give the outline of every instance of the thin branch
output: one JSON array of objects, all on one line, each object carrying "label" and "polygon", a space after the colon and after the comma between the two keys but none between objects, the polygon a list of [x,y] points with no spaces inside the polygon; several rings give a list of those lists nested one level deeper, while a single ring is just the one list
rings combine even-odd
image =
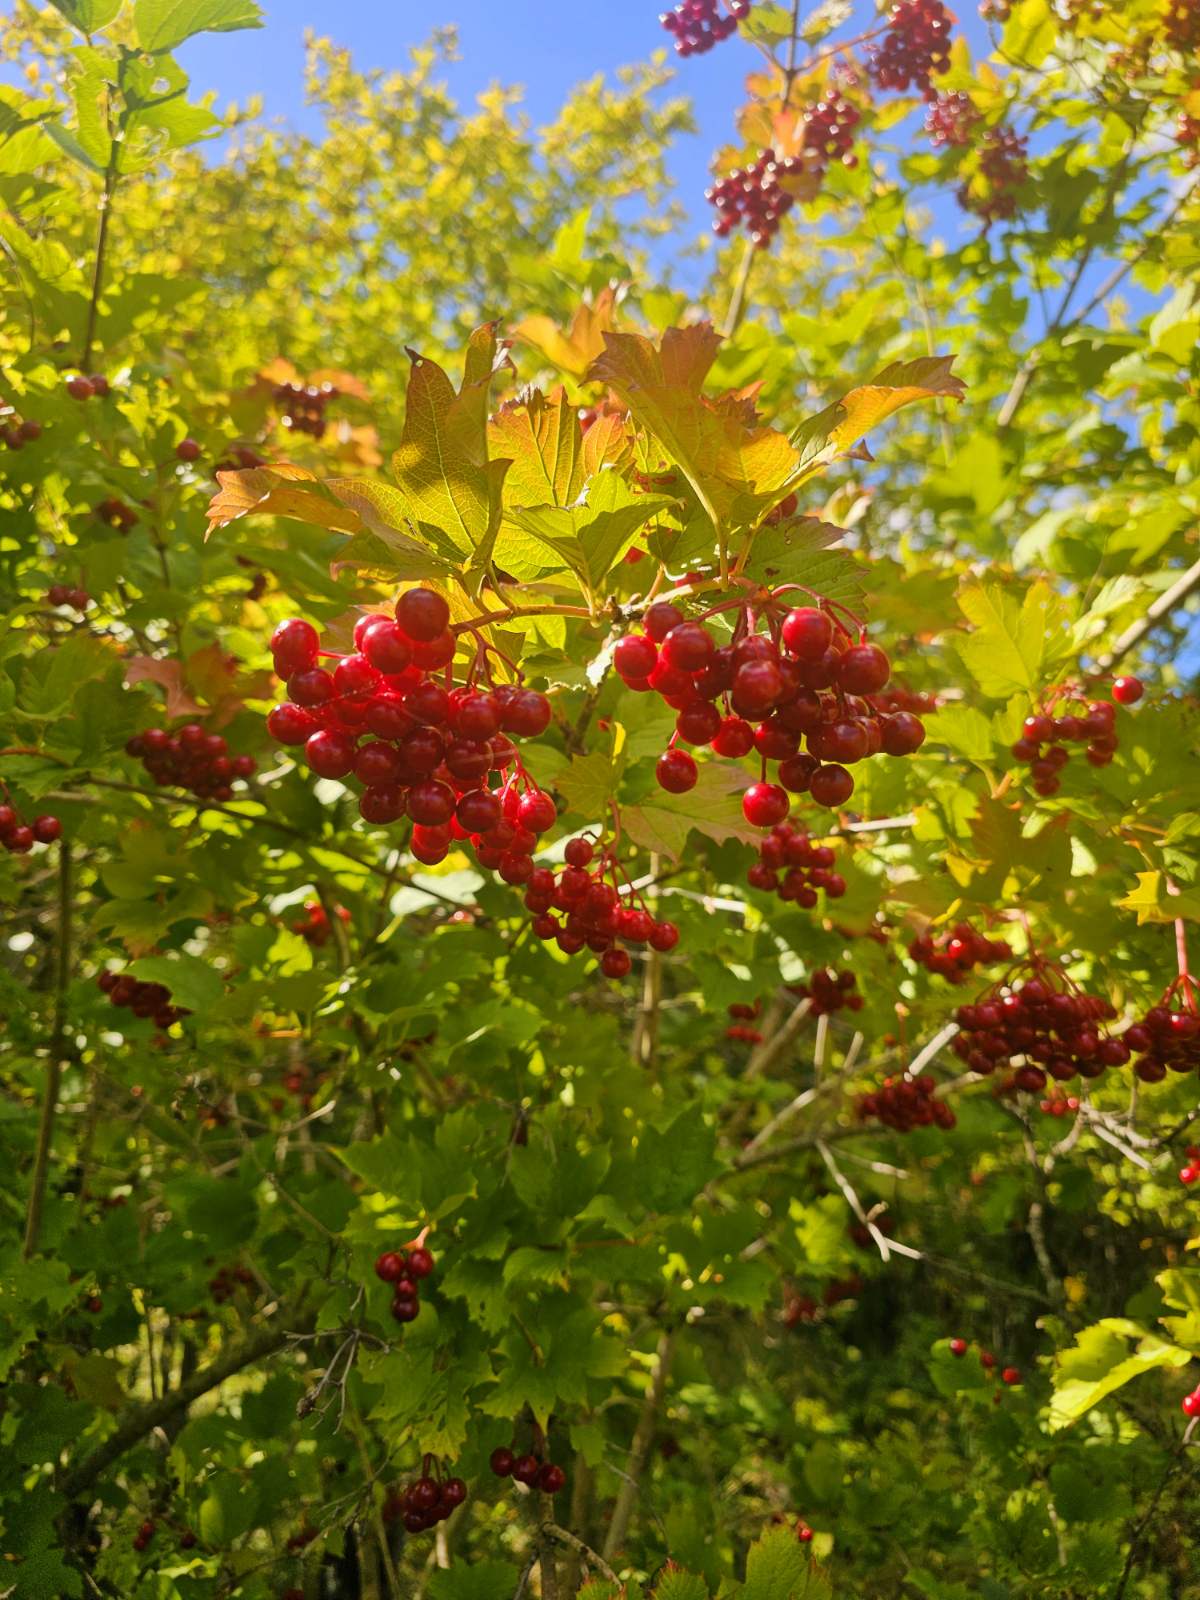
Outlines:
[{"label": "thin branch", "polygon": [[1200,587],[1200,561],[1197,561],[1148,607],[1143,615],[1120,635],[1111,650],[1097,660],[1097,670],[1108,671],[1140,643],[1155,626]]},{"label": "thin branch", "polygon": [[587,1563],[595,1567],[607,1581],[614,1583],[620,1582],[617,1575],[601,1555],[594,1550],[575,1534],[553,1523],[542,1524],[540,1532],[544,1540],[560,1545],[577,1553]]},{"label": "thin branch", "polygon": [[28,1260],[36,1252],[41,1229],[60,1086],[66,1027],[66,993],[70,977],[72,921],[72,862],[69,843],[63,839],[59,845],[58,900],[58,942],[53,1023],[45,1076],[23,1246],[23,1259]]},{"label": "thin branch", "polygon": [[658,1412],[664,1398],[678,1335],[674,1329],[662,1334],[657,1348],[655,1369],[642,1406],[602,1551],[604,1560],[610,1561],[623,1545],[639,1490],[639,1481],[652,1441]]},{"label": "thin branch", "polygon": [[[109,224],[118,177],[118,169],[122,143],[114,134],[111,121],[111,95],[107,112],[110,147],[99,204],[100,217],[87,316],[79,364],[82,371],[87,374],[94,342],[104,273]],[[118,81],[123,75],[123,60],[118,69]]]},{"label": "thin branch", "polygon": [[786,1055],[799,1033],[811,1009],[811,999],[803,999],[795,1006],[783,1025],[756,1047],[747,1064],[743,1077],[747,1079],[764,1074]]}]

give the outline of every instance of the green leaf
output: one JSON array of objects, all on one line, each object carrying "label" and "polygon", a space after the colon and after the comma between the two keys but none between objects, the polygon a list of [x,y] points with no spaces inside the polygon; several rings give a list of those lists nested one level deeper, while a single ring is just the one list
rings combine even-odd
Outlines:
[{"label": "green leaf", "polygon": [[635,491],[614,468],[608,468],[587,482],[577,502],[568,508],[542,505],[527,508],[509,507],[506,519],[555,554],[578,578],[587,593],[600,594],[603,581],[643,526],[671,502]]},{"label": "green leaf", "polygon": [[120,11],[123,0],[50,0],[54,6],[66,20],[82,32],[90,34],[98,32],[114,20]]},{"label": "green leaf", "polygon": [[751,1547],[747,1559],[746,1580],[742,1600],[794,1600],[805,1594],[810,1562],[790,1527],[779,1527],[769,1531]]},{"label": "green leaf", "polygon": [[171,990],[171,1003],[201,1014],[221,999],[224,987],[220,974],[207,963],[194,956],[182,955],[143,957],[131,964],[130,970],[134,976],[144,981],[161,983]]},{"label": "green leaf", "polygon": [[427,1590],[431,1600],[496,1600],[496,1596],[507,1596],[514,1592],[519,1578],[519,1571],[514,1565],[500,1561],[473,1562],[469,1566],[458,1560],[452,1570],[436,1570],[430,1577]]},{"label": "green leaf", "polygon": [[731,838],[754,844],[761,839],[761,831],[747,823],[742,812],[740,795],[751,781],[749,775],[738,766],[710,760],[699,765],[697,781],[692,790],[676,795],[658,789],[640,805],[621,806],[622,829],[632,841],[647,850],[659,853],[676,862],[682,857],[688,836],[693,829],[719,843]]},{"label": "green leaf", "polygon": [[1007,698],[1018,691],[1034,692],[1045,682],[1048,668],[1062,657],[1066,624],[1065,605],[1042,579],[1030,586],[1021,601],[998,583],[973,583],[958,598],[963,613],[974,626],[974,631],[956,645],[962,660],[983,693],[990,698]]},{"label": "green leaf", "polygon": [[152,53],[169,51],[190,37],[205,31],[222,32],[262,27],[264,15],[255,0],[135,0],[134,21],[139,46]]},{"label": "green leaf", "polygon": [[700,1576],[687,1573],[673,1563],[668,1563],[663,1575],[659,1580],[652,1592],[652,1600],[709,1600],[709,1587]]},{"label": "green leaf", "polygon": [[6,1579],[13,1580],[13,1588],[7,1592],[16,1600],[77,1600],[84,1593],[82,1577],[78,1570],[67,1565],[60,1549],[49,1549],[32,1554],[6,1572]]},{"label": "green leaf", "polygon": [[1180,1368],[1192,1361],[1192,1352],[1171,1343],[1136,1322],[1110,1317],[1078,1333],[1074,1347],[1059,1354],[1053,1375],[1054,1394],[1050,1406],[1050,1427],[1053,1432],[1071,1425],[1105,1397],[1146,1372],[1166,1367]]}]

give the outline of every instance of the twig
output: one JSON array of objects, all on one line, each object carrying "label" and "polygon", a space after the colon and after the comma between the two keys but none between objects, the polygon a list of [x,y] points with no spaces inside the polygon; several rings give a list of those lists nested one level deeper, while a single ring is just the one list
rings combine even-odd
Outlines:
[{"label": "twig", "polygon": [[724,323],[721,330],[723,338],[730,338],[737,330],[744,314],[750,278],[758,249],[751,241],[747,240]]},{"label": "twig", "polygon": [[1140,1542],[1156,1513],[1158,1505],[1169,1482],[1181,1464],[1185,1453],[1190,1444],[1200,1418],[1193,1418],[1187,1425],[1181,1441],[1174,1452],[1143,1516],[1131,1533],[1129,1548],[1120,1579],[1111,1600],[1123,1600],[1136,1559]]},{"label": "twig", "polygon": [[794,1008],[781,1027],[756,1047],[747,1064],[743,1078],[749,1078],[761,1075],[770,1069],[787,1053],[802,1027],[811,1009],[811,999],[802,999]]},{"label": "twig", "polygon": [[42,1099],[22,1254],[26,1261],[36,1252],[40,1234],[60,1087],[66,1022],[66,993],[70,977],[72,918],[72,862],[69,844],[64,839],[59,845],[58,902],[58,945],[53,1022]]},{"label": "twig", "polygon": [[657,1348],[655,1369],[641,1409],[611,1520],[605,1538],[602,1553],[604,1559],[609,1562],[623,1544],[639,1489],[639,1481],[652,1440],[658,1411],[664,1396],[676,1345],[677,1331],[671,1330],[663,1333]]},{"label": "twig", "polygon": [[601,1555],[594,1550],[575,1534],[554,1523],[547,1523],[542,1525],[540,1532],[544,1540],[561,1545],[572,1550],[582,1557],[585,1562],[595,1567],[607,1581],[614,1583],[619,1581],[617,1575]]},{"label": "twig", "polygon": [[816,1146],[827,1168],[861,1224],[866,1227],[884,1262],[888,1261],[893,1250],[909,1255],[914,1259],[922,1259],[922,1253],[888,1240],[863,1207],[857,1194],[841,1170],[828,1147],[822,1140]]},{"label": "twig", "polygon": [[[648,1067],[654,1059],[657,1045],[662,988],[662,959],[658,952],[650,950],[644,964],[641,996],[632,1036],[632,1052],[634,1060],[639,1066]],[[661,865],[658,853],[651,853],[649,860],[649,873],[652,879],[657,880]]]},{"label": "twig", "polygon": [[[102,290],[109,222],[118,178],[119,161],[123,143],[114,134],[111,119],[111,91],[107,91],[108,99],[106,114],[110,147],[99,204],[99,226],[88,309],[79,364],[82,372],[86,375],[90,363]],[[124,58],[118,64],[118,86],[123,89]]]},{"label": "twig", "polygon": [[1097,660],[1097,670],[1108,671],[1141,642],[1163,618],[1189,597],[1192,592],[1200,587],[1200,561],[1197,561],[1178,578],[1167,590],[1148,606],[1144,614],[1118,637],[1111,650]]}]

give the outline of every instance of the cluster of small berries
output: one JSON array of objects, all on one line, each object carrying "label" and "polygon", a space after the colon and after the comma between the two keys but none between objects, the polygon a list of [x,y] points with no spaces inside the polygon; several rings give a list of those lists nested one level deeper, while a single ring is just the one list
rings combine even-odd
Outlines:
[{"label": "cluster of small berries", "polygon": [[876,1120],[896,1132],[906,1133],[922,1127],[935,1126],[944,1130],[952,1129],[957,1121],[954,1111],[946,1100],[935,1098],[936,1080],[927,1073],[913,1078],[906,1076],[884,1078],[881,1088],[861,1097],[856,1108],[861,1121]]},{"label": "cluster of small berries", "polygon": [[726,10],[722,11],[718,0],[681,0],[673,9],[660,15],[660,24],[674,37],[674,50],[682,58],[705,53],[737,31],[738,23],[750,14],[752,0],[726,0]]},{"label": "cluster of small berries", "polygon": [[1200,1384],[1181,1400],[1181,1408],[1186,1416],[1190,1419],[1200,1416]]},{"label": "cluster of small berries", "polygon": [[[644,616],[644,632],[623,637],[614,650],[614,666],[628,689],[657,693],[677,714],[676,731],[656,767],[657,782],[670,793],[687,793],[698,781],[697,761],[678,742],[711,749],[722,758],[737,759],[756,753],[762,760],[763,780],[749,785],[743,796],[743,815],[752,826],[770,828],[784,821],[790,808],[789,794],[809,793],[816,803],[832,809],[845,803],[855,788],[848,765],[882,752],[898,757],[916,752],[926,736],[922,722],[913,711],[883,711],[873,702],[889,682],[890,664],[886,652],[860,635],[858,640],[825,609],[807,606],[789,609],[775,599],[764,608],[769,632],[752,631],[744,607],[731,643],[720,646],[701,620],[687,622],[674,604],[660,600]],[[765,781],[767,761],[779,761],[778,783]]]},{"label": "cluster of small berries", "polygon": [[925,130],[936,148],[956,148],[969,145],[982,115],[968,95],[961,90],[937,95],[929,104],[925,120]]},{"label": "cluster of small berries", "polygon": [[1171,48],[1187,55],[1200,50],[1200,4],[1195,0],[1169,0],[1162,23],[1166,39]]},{"label": "cluster of small berries", "polygon": [[0,430],[0,438],[8,450],[17,451],[23,448],[26,443],[34,442],[41,436],[42,428],[40,423],[32,419],[17,420],[12,413],[7,413],[11,419]]},{"label": "cluster of small berries", "polygon": [[734,169],[721,177],[705,191],[705,197],[717,211],[711,228],[718,237],[727,237],[738,225],[744,225],[753,245],[763,248],[769,245],[783,218],[794,206],[795,198],[779,181],[780,177],[799,176],[808,171],[808,164],[801,156],[777,157],[773,149],[767,149],[750,165]]},{"label": "cluster of small berries", "polygon": [[214,472],[254,469],[267,464],[267,458],[248,445],[236,445],[231,447],[230,454],[217,461],[214,468]]},{"label": "cluster of small berries", "polygon": [[869,75],[881,89],[902,92],[913,86],[928,99],[933,97],[931,77],[946,72],[950,63],[950,32],[953,19],[939,0],[900,0],[889,12],[885,37],[881,45],[871,51]]},{"label": "cluster of small berries", "polygon": [[1135,1075],[1143,1082],[1161,1082],[1167,1072],[1186,1073],[1200,1070],[1200,1014],[1198,1010],[1195,980],[1182,979],[1173,984],[1161,1001],[1149,1008],[1141,1019],[1130,1026],[1122,1036],[1122,1042],[1139,1057],[1134,1066]]},{"label": "cluster of small berries", "polygon": [[[291,931],[299,935],[312,947],[320,947],[326,944],[331,936],[332,927],[326,911],[320,901],[306,901],[303,907],[304,916],[291,923]],[[341,921],[348,923],[351,919],[351,914],[345,907],[337,906],[334,913]]]},{"label": "cluster of small berries", "polygon": [[91,604],[91,597],[85,589],[57,583],[48,588],[46,599],[52,607],[69,606],[81,612],[85,611]]},{"label": "cluster of small berries", "polygon": [[66,380],[66,391],[70,397],[78,401],[85,401],[94,398],[107,398],[111,393],[111,387],[106,376],[93,374],[89,376],[75,375]]},{"label": "cluster of small berries", "polygon": [[[1002,1368],[999,1375],[1001,1380],[1006,1386],[1013,1387],[1019,1386],[1022,1381],[1022,1374],[1016,1366],[1009,1365]],[[960,1359],[967,1354],[969,1347],[968,1342],[961,1338],[954,1338],[949,1341],[949,1348],[952,1355]],[[997,1365],[997,1358],[993,1353],[984,1349],[979,1350],[980,1365],[988,1372],[994,1371]]]},{"label": "cluster of small berries", "polygon": [[240,1265],[232,1268],[221,1267],[209,1281],[208,1287],[215,1303],[224,1304],[236,1294],[239,1288],[255,1287],[256,1281],[254,1275],[249,1268]]},{"label": "cluster of small berries", "polygon": [[129,532],[140,520],[137,512],[126,503],[115,497],[109,497],[96,505],[95,514],[100,521],[122,532]]},{"label": "cluster of small berries", "polygon": [[543,941],[554,940],[560,950],[571,956],[586,949],[599,956],[600,971],[609,979],[621,979],[630,972],[633,960],[623,944],[665,953],[676,947],[680,934],[674,922],[656,919],[627,880],[622,883],[622,871],[613,850],[604,848],[596,859],[593,842],[582,836],[569,840],[564,850],[565,864],[558,872],[547,866],[534,867],[527,878],[524,905],[532,914],[532,932]]},{"label": "cluster of small berries", "polygon": [[863,997],[857,991],[856,975],[847,969],[837,974],[828,969],[820,968],[811,972],[806,983],[788,986],[798,998],[811,1000],[810,1014],[815,1017],[832,1014],[843,1009],[856,1012],[862,1009]]},{"label": "cluster of small berries", "polygon": [[999,127],[988,130],[979,149],[977,177],[982,183],[969,179],[959,187],[956,197],[962,209],[978,216],[987,224],[1011,219],[1017,212],[1020,193],[1028,178],[1027,139],[1008,128]]},{"label": "cluster of small berries", "polygon": [[934,932],[928,929],[916,937],[907,948],[911,958],[932,973],[943,977],[952,984],[959,984],[979,965],[1011,960],[1013,953],[1011,947],[1002,940],[992,940],[972,928],[969,923],[959,922],[948,930],[944,929]]},{"label": "cluster of small berries", "polygon": [[1100,1025],[1116,1015],[1109,1000],[1086,993],[1073,984],[1056,964],[1036,956],[1028,963],[1032,974],[1022,982],[991,989],[976,1003],[959,1007],[954,1017],[962,1032],[955,1037],[952,1048],[972,1071],[988,1075],[1001,1066],[1016,1067],[1010,1086],[1015,1090],[1039,1094],[1046,1088],[1047,1076],[1063,1083],[1077,1076],[1096,1078],[1107,1068],[1126,1064],[1130,1058],[1130,1046],[1122,1039],[1105,1034]]},{"label": "cluster of small berries", "polygon": [[390,1313],[397,1322],[404,1324],[414,1321],[419,1314],[419,1283],[433,1273],[435,1263],[432,1254],[423,1246],[418,1244],[404,1251],[387,1251],[380,1255],[375,1262],[376,1276],[392,1287],[393,1297]]},{"label": "cluster of small berries", "polygon": [[830,90],[825,97],[806,107],[802,115],[803,142],[801,147],[805,157],[805,170],[823,174],[831,162],[837,161],[850,169],[857,165],[857,158],[853,153],[856,130],[862,119],[860,111],[837,92]]},{"label": "cluster of small berries", "polygon": [[132,1543],[135,1550],[140,1553],[148,1547],[156,1532],[156,1523],[150,1519],[146,1519],[141,1523]]},{"label": "cluster of small berries", "polygon": [[864,1287],[864,1281],[859,1274],[855,1273],[846,1278],[831,1280],[822,1291],[820,1301],[809,1295],[790,1295],[785,1304],[781,1319],[786,1327],[793,1328],[801,1324],[811,1324],[821,1320],[823,1309],[828,1310],[837,1305],[860,1296]]},{"label": "cluster of small berries", "polygon": [[1180,1168],[1178,1173],[1179,1181],[1186,1186],[1190,1186],[1200,1178],[1200,1146],[1190,1145],[1185,1150],[1186,1161],[1184,1166]]},{"label": "cluster of small berries", "polygon": [[465,1482],[459,1477],[442,1478],[433,1469],[432,1458],[427,1456],[423,1464],[422,1475],[412,1483],[390,1494],[384,1504],[382,1514],[386,1524],[401,1518],[406,1532],[415,1534],[428,1530],[445,1520],[467,1499],[468,1491]]},{"label": "cluster of small berries", "polygon": [[173,734],[162,728],[151,728],[130,738],[124,748],[128,755],[140,759],[145,770],[159,787],[173,786],[183,788],[199,798],[224,802],[233,797],[235,781],[247,779],[256,769],[256,760],[248,755],[230,756],[227,742],[221,734],[209,733],[199,723],[186,723]]},{"label": "cluster of small berries", "polygon": [[[1045,797],[1055,794],[1062,785],[1058,774],[1070,759],[1069,743],[1085,742],[1087,763],[1095,767],[1109,765],[1118,746],[1115,724],[1115,706],[1108,701],[1086,700],[1072,686],[1064,686],[1053,694],[1046,709],[1034,713],[1024,720],[1021,737],[1010,750],[1017,761],[1030,765],[1035,793]],[[1144,691],[1140,681],[1134,678],[1122,677],[1113,681],[1113,698],[1121,705],[1131,705],[1140,700]],[[1064,702],[1078,705],[1083,714],[1052,715],[1052,708]]]},{"label": "cluster of small berries", "polygon": [[1078,1111],[1080,1103],[1079,1098],[1073,1095],[1067,1097],[1058,1092],[1051,1098],[1042,1099],[1039,1103],[1039,1108],[1042,1113],[1057,1118],[1063,1118]]},{"label": "cluster of small berries", "polygon": [[513,1449],[501,1446],[493,1451],[490,1458],[491,1471],[498,1477],[512,1479],[528,1488],[536,1488],[546,1495],[556,1495],[566,1486],[566,1475],[562,1468],[554,1463],[542,1461],[537,1454],[530,1452],[518,1456]]},{"label": "cluster of small berries", "polygon": [[727,1007],[728,1014],[732,1021],[726,1029],[726,1038],[754,1045],[761,1043],[763,1038],[761,1031],[752,1025],[761,1014],[761,999],[755,999],[754,1003],[740,1002],[731,1002]]},{"label": "cluster of small berries", "polygon": [[334,385],[324,383],[318,386],[298,384],[288,382],[276,386],[273,397],[280,410],[280,423],[286,429],[319,438],[324,434],[326,426],[325,411],[327,404],[337,397],[338,391]]},{"label": "cluster of small berries", "polygon": [[50,844],[61,837],[62,828],[60,820],[55,816],[49,814],[36,817],[31,824],[23,823],[16,808],[9,803],[0,803],[0,843],[7,852],[14,854],[25,854],[32,850],[35,843]]},{"label": "cluster of small berries", "polygon": [[171,1004],[171,989],[160,983],[137,979],[128,974],[122,974],[106,969],[98,974],[97,985],[114,1006],[131,1010],[134,1016],[141,1019],[152,1019],[157,1027],[164,1029],[191,1014],[188,1010]]},{"label": "cluster of small berries", "polygon": [[842,898],[846,892],[846,880],[833,869],[836,859],[832,846],[814,844],[806,831],[786,821],[775,826],[759,846],[759,860],[747,870],[747,880],[750,886],[761,891],[775,893],[780,900],[811,909],[818,904],[818,891],[823,890],[830,899]]}]

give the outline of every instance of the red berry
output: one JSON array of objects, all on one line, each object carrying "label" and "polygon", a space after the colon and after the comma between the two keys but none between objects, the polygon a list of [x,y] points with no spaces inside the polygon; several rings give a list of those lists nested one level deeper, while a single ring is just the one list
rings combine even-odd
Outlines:
[{"label": "red berry", "polygon": [[853,777],[844,767],[835,764],[821,766],[813,773],[809,787],[812,798],[817,804],[832,809],[844,803],[852,794],[854,787]]},{"label": "red berry", "polygon": [[[740,717],[731,716],[721,719],[718,730],[711,741],[713,750],[721,756],[732,759],[738,759],[748,754],[754,746],[754,731],[750,724]],[[681,729],[681,736],[686,737]]]},{"label": "red berry", "polygon": [[1003,1383],[1008,1386],[1017,1386],[1021,1384],[1022,1380],[1021,1373],[1019,1369],[1013,1366],[1006,1366],[1001,1373],[1001,1378]]},{"label": "red berry", "polygon": [[270,645],[276,671],[285,680],[297,672],[315,665],[317,661],[319,642],[318,634],[312,625],[300,619],[290,619],[279,624],[272,635]]},{"label": "red berry", "polygon": [[410,640],[430,642],[436,639],[448,629],[450,618],[450,609],[446,600],[436,592],[422,588],[405,591],[398,600],[395,608],[396,620]]},{"label": "red berry", "polygon": [[1112,688],[1113,699],[1122,705],[1131,705],[1137,703],[1143,697],[1144,687],[1140,680],[1132,676],[1122,676],[1115,679]]},{"label": "red berry", "polygon": [[60,820],[52,815],[44,815],[36,818],[32,825],[33,836],[36,842],[49,845],[61,836],[62,829]]},{"label": "red berry", "polygon": [[403,1324],[415,1321],[419,1314],[419,1301],[414,1297],[406,1297],[398,1296],[392,1301],[391,1312],[394,1319]]},{"label": "red berry", "polygon": [[201,447],[197,441],[189,437],[185,437],[175,448],[176,457],[181,461],[189,463],[197,460],[201,453]]},{"label": "red berry", "polygon": [[376,1259],[375,1266],[376,1275],[384,1282],[395,1283],[404,1277],[406,1268],[406,1257],[402,1252],[389,1251],[383,1253]]},{"label": "red berry", "polygon": [[824,612],[810,607],[800,607],[792,610],[786,615],[781,626],[781,636],[785,649],[802,660],[811,661],[819,659],[831,645],[833,637],[833,626],[831,618]]},{"label": "red berry", "polygon": [[409,817],[415,822],[427,826],[439,825],[449,821],[455,810],[456,795],[449,785],[431,777],[413,785],[408,792],[407,809]]},{"label": "red berry", "polygon": [[540,1469],[540,1464],[536,1456],[528,1453],[518,1458],[514,1463],[511,1474],[514,1480],[527,1486],[532,1486],[537,1480]]},{"label": "red berry", "polygon": [[683,793],[692,789],[698,780],[698,769],[695,760],[685,751],[674,748],[663,752],[656,765],[656,778],[660,787],[671,793]]},{"label": "red berry", "polygon": [[600,961],[600,969],[606,977],[615,980],[623,978],[630,972],[632,964],[631,958],[627,951],[618,947],[614,947],[604,951]]},{"label": "red berry", "polygon": [[758,782],[750,786],[743,794],[742,809],[747,822],[756,827],[772,827],[783,821],[786,817],[790,808],[790,801],[787,791],[777,784]]},{"label": "red berry", "polygon": [[649,936],[649,944],[653,950],[662,953],[672,950],[678,944],[679,936],[679,931],[676,925],[668,920],[654,923]]},{"label": "red berry", "polygon": [[[305,754],[310,766],[319,776],[334,779],[346,776],[353,770],[357,745],[356,739],[352,734],[334,729],[322,729],[310,736],[305,743]],[[278,706],[278,712],[289,708]]]},{"label": "red berry", "polygon": [[814,1537],[814,1533],[811,1527],[801,1521],[796,1528],[796,1537],[798,1541],[804,1544],[811,1543]]},{"label": "red berry", "polygon": [[408,1271],[413,1278],[422,1279],[429,1277],[434,1271],[435,1263],[434,1258],[429,1250],[422,1246],[416,1246],[408,1252]]},{"label": "red berry", "polygon": [[716,651],[716,645],[708,631],[699,622],[683,622],[673,627],[663,640],[661,655],[669,667],[687,672],[698,672],[709,664]]},{"label": "red berry", "polygon": [[644,635],[628,635],[619,640],[614,649],[614,667],[623,679],[641,679],[649,676],[657,664],[658,650],[653,640]]},{"label": "red berry", "polygon": [[862,644],[845,651],[839,659],[837,667],[837,681],[846,693],[861,695],[876,694],[885,687],[890,676],[890,662],[885,652],[878,646],[871,644]]},{"label": "red berry", "polygon": [[660,601],[651,605],[647,611],[643,620],[646,633],[652,641],[659,643],[663,641],[668,633],[683,621],[682,613],[670,602]]},{"label": "red berry", "polygon": [[578,837],[570,840],[566,845],[564,852],[564,857],[569,866],[580,868],[586,867],[594,857],[594,847],[587,838]]},{"label": "red berry", "polygon": [[535,738],[548,728],[552,714],[550,703],[546,696],[536,691],[522,690],[517,693],[504,708],[502,725],[506,732],[513,733],[522,738]]},{"label": "red berry", "polygon": [[968,1347],[966,1340],[959,1338],[955,1338],[950,1341],[949,1345],[950,1353],[956,1357],[962,1357],[966,1352]]},{"label": "red berry", "polygon": [[368,662],[378,671],[385,674],[397,674],[402,672],[411,664],[412,650],[409,640],[399,624],[382,617],[372,619],[364,631],[360,647]]},{"label": "red berry", "polygon": [[1200,1416],[1200,1387],[1183,1398],[1181,1405],[1184,1414],[1190,1418]]},{"label": "red berry", "polygon": [[498,1447],[490,1454],[490,1469],[497,1477],[507,1477],[512,1475],[516,1459],[512,1451],[505,1447]]},{"label": "red berry", "polygon": [[517,820],[521,826],[536,834],[543,833],[553,826],[557,818],[557,809],[551,796],[543,791],[537,790],[526,793],[521,799],[517,808]]},{"label": "red berry", "polygon": [[31,850],[34,842],[34,836],[32,828],[25,826],[16,826],[7,831],[3,840],[4,847],[11,853],[25,854]]},{"label": "red berry", "polygon": [[537,1478],[537,1486],[540,1491],[548,1495],[553,1495],[558,1493],[565,1487],[566,1475],[561,1467],[552,1463],[546,1463],[540,1468]]},{"label": "red berry", "polygon": [[74,399],[82,401],[92,398],[95,392],[93,385],[85,376],[77,375],[68,379],[66,383],[66,389],[69,396]]}]

